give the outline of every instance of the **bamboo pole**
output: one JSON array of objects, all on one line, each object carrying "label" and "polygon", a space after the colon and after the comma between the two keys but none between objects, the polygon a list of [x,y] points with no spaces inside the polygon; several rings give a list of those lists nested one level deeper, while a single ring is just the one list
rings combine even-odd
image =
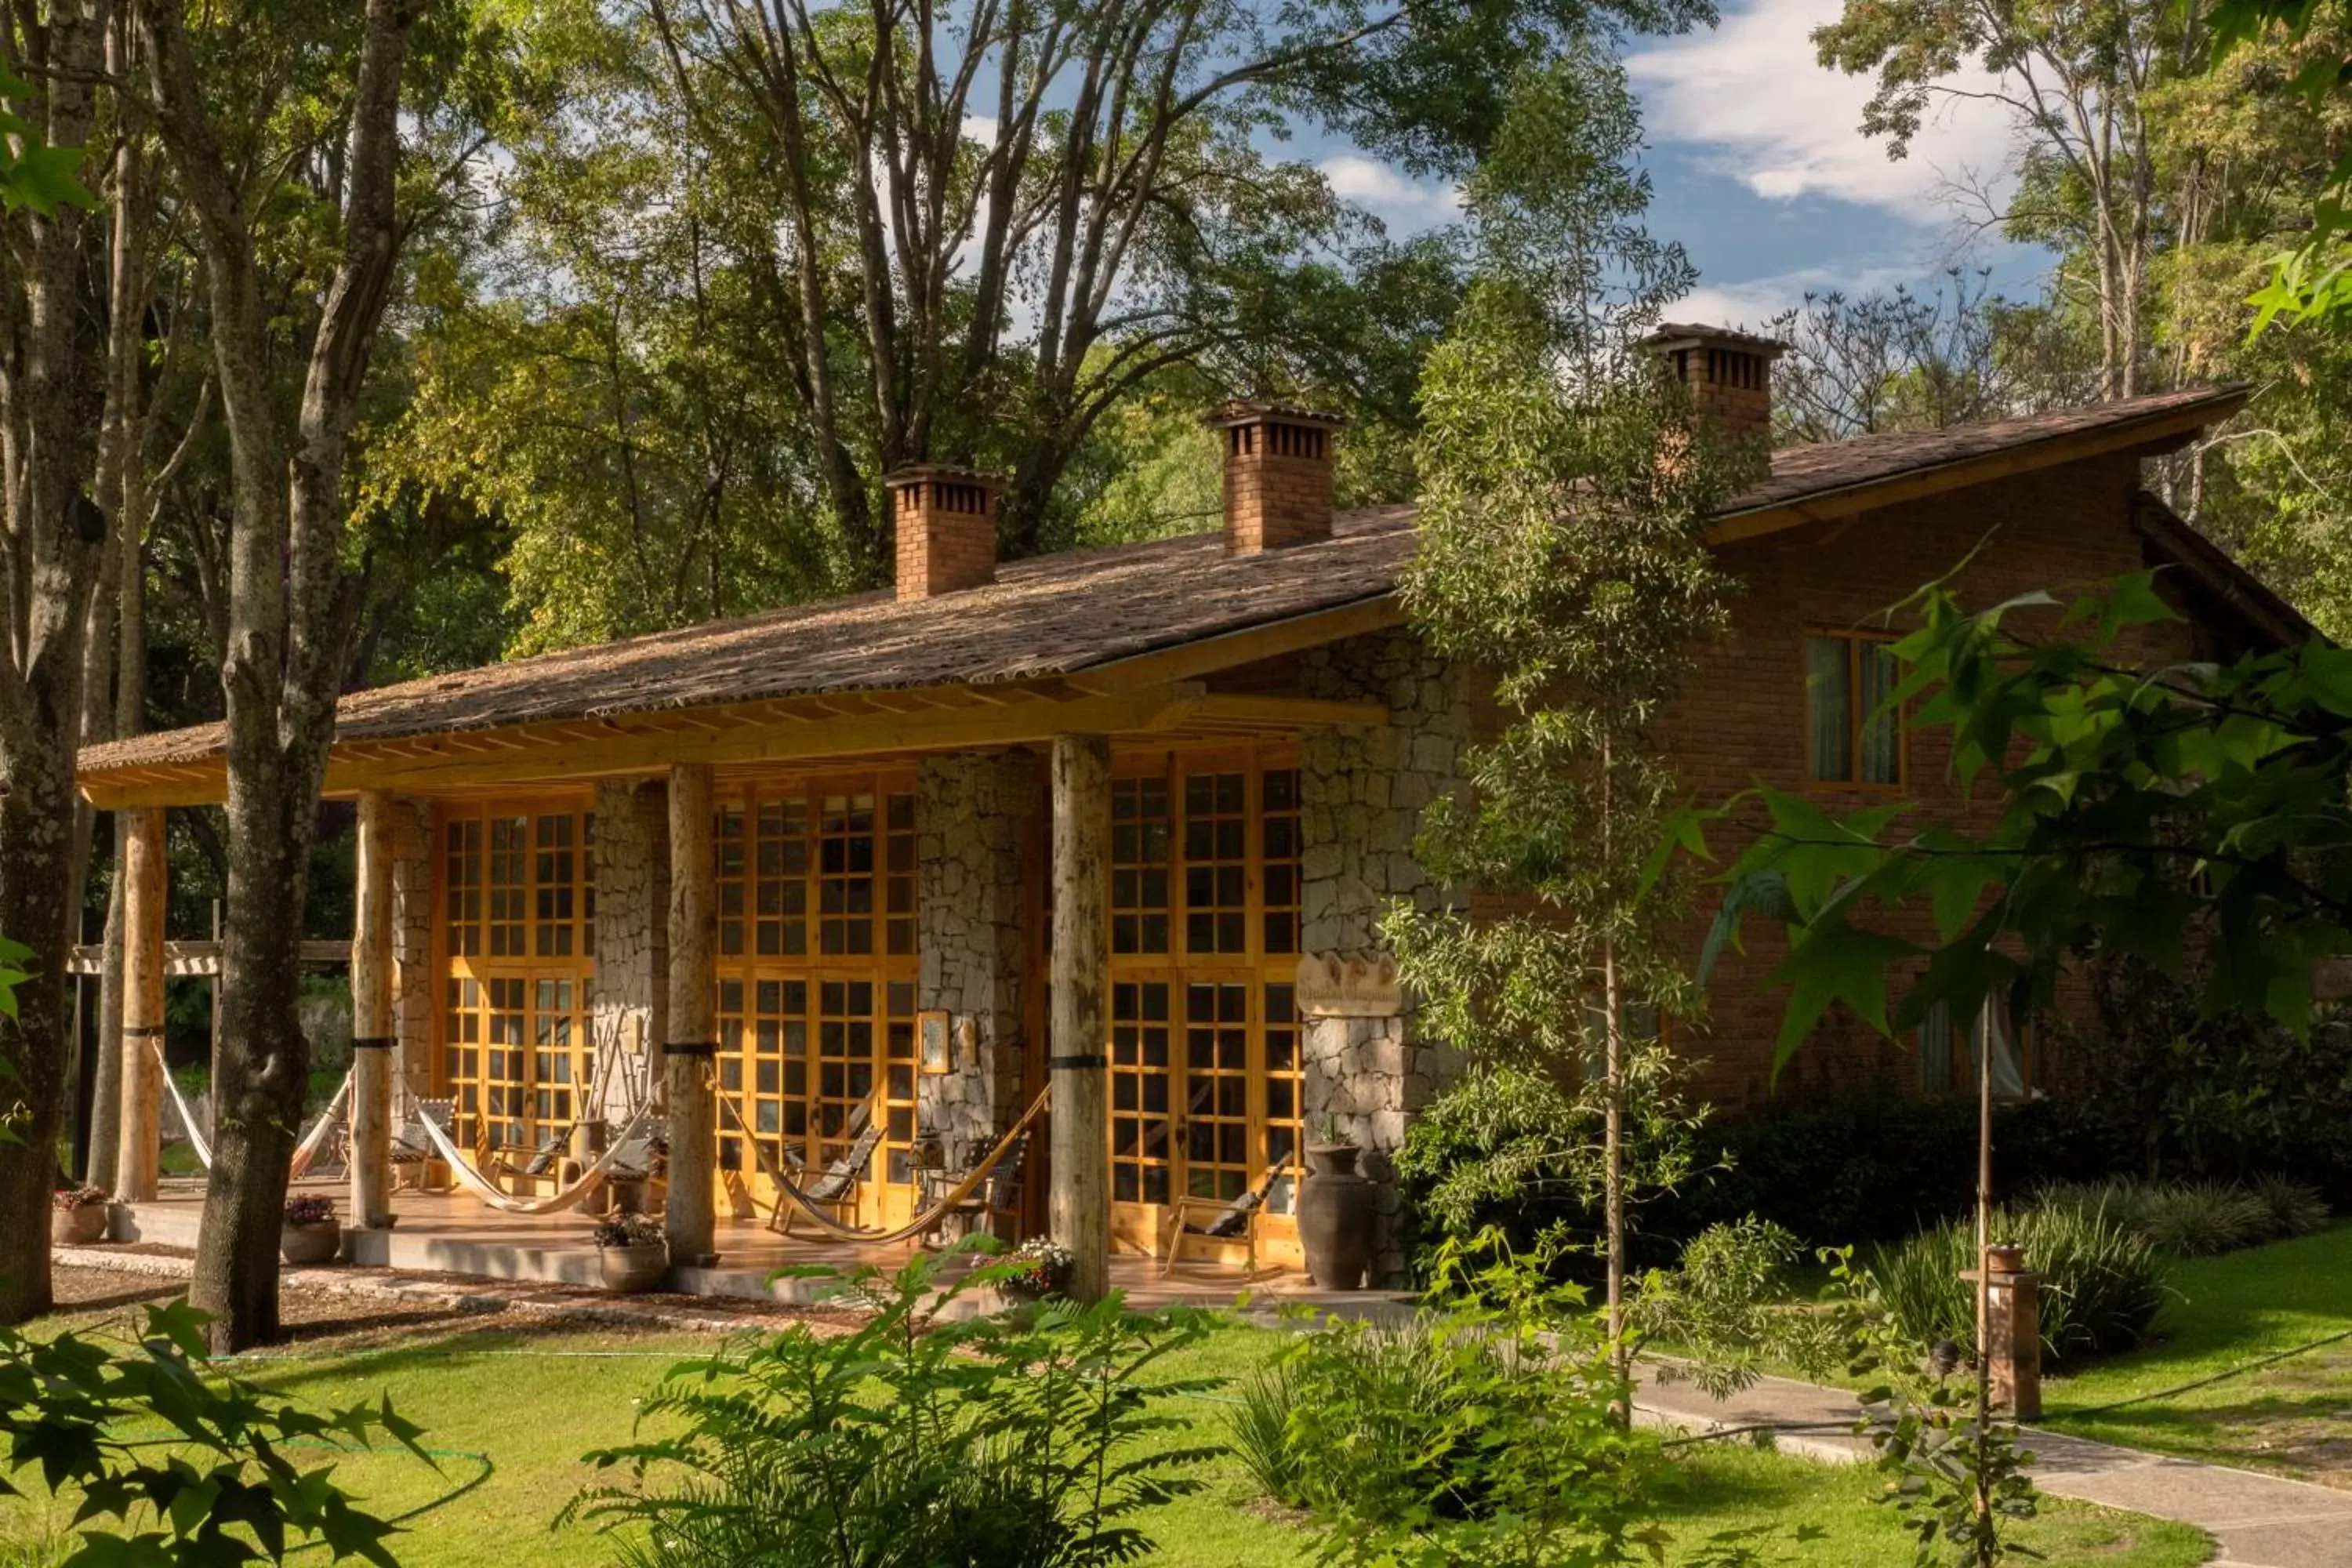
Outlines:
[{"label": "bamboo pole", "polygon": [[673,1264],[703,1265],[715,1261],[714,1184],[716,1157],[715,1100],[710,1079],[717,1047],[712,769],[706,763],[682,763],[670,768],[668,792],[670,860],[668,929],[667,1030],[663,1058],[668,1137],[666,1228]]},{"label": "bamboo pole", "polygon": [[1102,736],[1065,736],[1056,738],[1052,753],[1054,904],[1048,1069],[1051,1096],[1049,1234],[1074,1258],[1068,1294],[1081,1301],[1097,1300],[1108,1291],[1108,869],[1109,856],[1109,746]]},{"label": "bamboo pole", "polygon": [[164,922],[167,869],[164,811],[158,806],[121,813],[125,839],[123,864],[125,896],[124,984],[119,1081],[121,1094],[115,1194],[127,1203],[155,1198],[160,1176],[161,1114],[163,1068],[158,1057],[164,1029]]},{"label": "bamboo pole", "polygon": [[393,922],[393,836],[390,796],[380,791],[365,791],[359,800],[355,915],[350,969],[352,1012],[352,1093],[351,1117],[350,1213],[355,1228],[385,1229],[391,1222],[389,1133],[392,1057],[395,1043],[392,1005]]}]

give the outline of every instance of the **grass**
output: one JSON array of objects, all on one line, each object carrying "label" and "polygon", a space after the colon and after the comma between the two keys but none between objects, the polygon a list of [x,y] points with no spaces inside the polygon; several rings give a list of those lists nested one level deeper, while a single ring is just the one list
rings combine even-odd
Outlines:
[{"label": "grass", "polygon": [[[435,1331],[374,1347],[304,1352],[245,1366],[247,1376],[319,1405],[351,1404],[387,1392],[399,1410],[423,1424],[435,1448],[487,1453],[495,1468],[479,1487],[417,1519],[397,1547],[407,1568],[452,1568],[494,1562],[501,1568],[580,1568],[613,1558],[586,1529],[552,1532],[548,1522],[592,1473],[579,1456],[629,1432],[636,1399],[671,1360],[709,1344],[694,1337],[583,1331]],[[1662,1514],[1675,1542],[1669,1562],[1683,1562],[1711,1532],[1756,1524],[1774,1525],[1785,1561],[1833,1568],[1907,1561],[1911,1552],[1894,1512],[1870,1501],[1880,1483],[1870,1472],[1828,1468],[1746,1447],[1684,1451],[1661,1490]],[[1162,1548],[1154,1561],[1178,1568],[1290,1568],[1313,1562],[1313,1536],[1302,1525],[1262,1506],[1237,1461],[1226,1457],[1206,1469],[1207,1490],[1159,1510],[1149,1525]],[[2055,1562],[2095,1561],[2120,1568],[2180,1568],[2207,1560],[2206,1538],[2188,1528],[2061,1504],[2032,1527],[2027,1539]],[[338,1473],[385,1513],[425,1503],[478,1472],[475,1461],[451,1457],[439,1476],[402,1457],[362,1455],[345,1458]],[[1170,1373],[1238,1376],[1273,1351],[1276,1331],[1234,1325],[1171,1361]],[[0,1502],[0,1564],[12,1562],[6,1542],[63,1531],[64,1511],[46,1505]],[[1231,1405],[1216,1399],[1190,1402],[1191,1430],[1169,1435],[1168,1442],[1222,1441]],[[1801,1522],[1824,1532],[1800,1549],[1793,1531]]]},{"label": "grass", "polygon": [[2182,1388],[2333,1336],[2352,1334],[2352,1224],[2235,1253],[2178,1262],[2168,1271],[2172,1298],[2158,1325],[2158,1342],[2148,1348],[2086,1366],[2077,1374],[2045,1384],[2045,1424],[2099,1440],[2352,1487],[2352,1337],[2191,1389]]}]

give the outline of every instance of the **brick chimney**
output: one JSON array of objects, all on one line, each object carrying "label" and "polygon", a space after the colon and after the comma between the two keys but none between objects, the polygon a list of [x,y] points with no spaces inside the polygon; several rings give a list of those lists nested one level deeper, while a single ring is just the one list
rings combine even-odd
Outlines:
[{"label": "brick chimney", "polygon": [[1224,443],[1223,482],[1224,541],[1226,554],[1253,554],[1329,539],[1332,531],[1333,443],[1346,421],[1336,416],[1274,405],[1237,400],[1222,405],[1207,421],[1223,431]]},{"label": "brick chimney", "polygon": [[1002,479],[978,470],[939,464],[916,464],[895,469],[883,481],[891,498],[894,522],[896,596],[902,602],[986,585],[994,580],[996,559],[996,509]]},{"label": "brick chimney", "polygon": [[1689,391],[1696,411],[1734,437],[1770,440],[1772,426],[1770,365],[1786,346],[1775,340],[1714,326],[1665,322],[1636,345],[1653,353]]}]

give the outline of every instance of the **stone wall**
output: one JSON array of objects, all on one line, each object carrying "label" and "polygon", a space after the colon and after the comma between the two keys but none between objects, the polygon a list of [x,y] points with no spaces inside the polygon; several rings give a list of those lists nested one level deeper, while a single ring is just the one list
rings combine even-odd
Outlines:
[{"label": "stone wall", "polygon": [[616,1037],[626,1055],[606,1101],[607,1119],[617,1122],[632,1114],[646,1089],[647,1050],[665,1037],[667,961],[668,849],[666,787],[658,783],[600,780],[595,792],[595,977],[589,1029],[600,1050]]},{"label": "stone wall", "polygon": [[428,802],[405,798],[394,801],[392,811],[394,961],[393,991],[394,1033],[399,1042],[394,1063],[395,1099],[430,1097],[436,1074],[432,1055],[436,1036],[434,937],[436,860],[433,808]]},{"label": "stone wall", "polygon": [[[1388,728],[1310,731],[1302,742],[1302,944],[1310,954],[1381,950],[1378,924],[1382,911],[1396,898],[1434,909],[1445,895],[1412,856],[1423,807],[1457,786],[1459,756],[1473,736],[1472,688],[1468,673],[1425,651],[1409,632],[1399,630],[1363,636],[1308,652],[1302,659],[1302,685],[1314,699],[1384,701],[1391,713]],[[1310,1139],[1327,1116],[1365,1150],[1362,1170],[1382,1184],[1375,1269],[1386,1279],[1403,1272],[1392,1164],[1411,1117],[1431,1100],[1451,1069],[1446,1053],[1416,1042],[1409,1011],[1391,1016],[1310,1016],[1306,1032],[1303,1101]]]},{"label": "stone wall", "polygon": [[957,1051],[953,1072],[919,1079],[918,1120],[925,1136],[940,1139],[951,1162],[960,1163],[978,1152],[1016,1120],[1027,1031],[1024,973],[1030,949],[1025,875],[1043,797],[1039,760],[1027,752],[953,754],[929,758],[921,767],[917,805],[919,1008],[948,1011]]}]

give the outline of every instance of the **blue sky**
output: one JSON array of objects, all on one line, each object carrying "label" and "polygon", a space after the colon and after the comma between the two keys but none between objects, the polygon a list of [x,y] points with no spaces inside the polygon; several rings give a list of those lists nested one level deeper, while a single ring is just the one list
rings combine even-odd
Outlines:
[{"label": "blue sky", "polygon": [[[2047,259],[2036,250],[1966,239],[1965,218],[1983,206],[1958,194],[1970,188],[1998,196],[2007,188],[2011,138],[2005,111],[1993,104],[1955,101],[1933,113],[1906,160],[1895,161],[1857,129],[1872,84],[1820,68],[1809,33],[1838,15],[1842,0],[1728,0],[1717,28],[1682,38],[1636,40],[1627,50],[1628,70],[1643,101],[1654,185],[1653,232],[1684,241],[1703,275],[1700,289],[1674,310],[1680,317],[1755,326],[1811,289],[1858,291],[1932,281],[1948,261],[1964,258],[1993,268],[1995,287],[2016,296],[2035,292]],[[1324,162],[1337,186],[1406,232],[1448,215],[1448,192],[1413,184],[1365,160],[1341,155]]]}]

